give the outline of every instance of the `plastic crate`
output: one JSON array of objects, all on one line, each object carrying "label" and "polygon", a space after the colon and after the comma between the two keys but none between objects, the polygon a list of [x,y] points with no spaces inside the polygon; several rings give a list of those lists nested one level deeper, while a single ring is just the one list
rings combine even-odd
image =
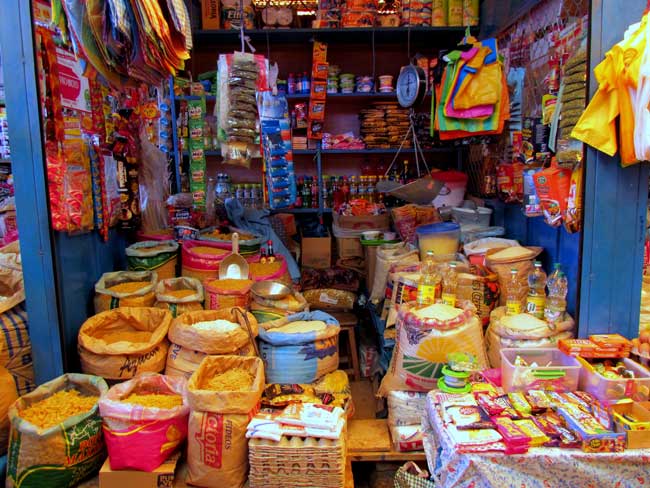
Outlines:
[{"label": "plastic crate", "polygon": [[[521,391],[532,389],[563,391],[577,391],[582,366],[576,358],[567,355],[556,348],[524,349],[520,348],[505,348],[500,351],[502,359],[501,363],[502,385],[506,392]],[[514,366],[518,355],[528,364],[537,363],[537,367],[530,367]]]},{"label": "plastic crate", "polygon": [[614,403],[624,399],[631,398],[636,401],[646,401],[650,400],[650,371],[641,365],[628,358],[621,359],[627,369],[634,372],[635,378],[629,379],[610,379],[603,376],[594,370],[590,364],[583,358],[578,358],[583,367],[580,382],[580,389],[592,394],[601,401],[607,403]]}]

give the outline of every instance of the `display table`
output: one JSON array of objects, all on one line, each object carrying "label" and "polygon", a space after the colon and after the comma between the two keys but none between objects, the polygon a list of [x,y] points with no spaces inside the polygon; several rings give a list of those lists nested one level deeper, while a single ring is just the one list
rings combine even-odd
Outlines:
[{"label": "display table", "polygon": [[442,418],[438,414],[429,419],[426,412],[423,416],[423,426],[425,430],[424,446],[430,472],[438,479],[441,487],[448,488],[470,487],[475,488],[504,488],[508,487],[527,488],[598,488],[602,487],[625,488],[650,484],[650,449],[639,449],[629,450],[619,453],[586,453],[576,449],[546,448],[531,448],[527,454],[519,455],[507,455],[498,453],[472,454],[461,454],[454,449],[452,441],[443,426]]},{"label": "display table", "polygon": [[401,452],[394,450],[392,444],[388,424],[386,419],[353,419],[348,422],[348,445],[347,449],[348,459],[354,462],[380,462],[421,461],[425,459],[424,451]]}]

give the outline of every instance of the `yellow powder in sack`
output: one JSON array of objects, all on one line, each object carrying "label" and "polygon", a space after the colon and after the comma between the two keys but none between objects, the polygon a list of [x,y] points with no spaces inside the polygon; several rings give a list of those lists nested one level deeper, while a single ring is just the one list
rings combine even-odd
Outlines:
[{"label": "yellow powder in sack", "polygon": [[190,289],[186,289],[184,290],[175,290],[165,291],[164,294],[165,295],[171,296],[178,299],[186,298],[187,297],[195,294],[198,292],[195,290]]},{"label": "yellow powder in sack", "polygon": [[108,290],[117,293],[133,293],[145,287],[150,285],[152,283],[146,282],[125,282],[109,287]]},{"label": "yellow powder in sack", "polygon": [[90,411],[97,402],[99,398],[98,396],[83,396],[76,390],[63,390],[56,393],[51,396],[37,402],[19,412],[20,417],[41,429],[46,429],[61,423],[70,417]]},{"label": "yellow powder in sack", "polygon": [[126,398],[122,399],[121,402],[148,407],[154,407],[164,409],[170,409],[181,406],[183,402],[181,395],[171,394],[137,394],[133,393]]},{"label": "yellow powder in sack", "polygon": [[143,343],[148,343],[151,339],[152,333],[147,331],[127,330],[109,330],[104,332],[100,330],[94,334],[96,338],[100,339],[109,344],[120,342]]},{"label": "yellow powder in sack", "polygon": [[261,262],[253,263],[249,263],[249,270],[250,276],[254,278],[276,274],[282,267],[282,262],[277,260],[271,263],[259,263]]},{"label": "yellow powder in sack", "polygon": [[250,390],[253,384],[254,377],[248,370],[241,368],[234,368],[216,375],[206,381],[203,387],[208,390],[221,391],[243,391]]},{"label": "yellow powder in sack", "polygon": [[191,248],[191,251],[198,254],[213,255],[220,256],[228,254],[229,252],[228,250],[222,249],[206,246],[197,246]]}]

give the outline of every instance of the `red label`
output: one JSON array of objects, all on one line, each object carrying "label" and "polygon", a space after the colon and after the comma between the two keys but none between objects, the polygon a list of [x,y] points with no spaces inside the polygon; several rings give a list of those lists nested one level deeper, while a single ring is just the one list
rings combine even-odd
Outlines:
[{"label": "red label", "polygon": [[205,465],[209,466],[216,469],[220,469],[222,465],[224,430],[224,424],[223,415],[212,413],[204,413],[200,432],[196,434],[196,439],[201,447],[201,453],[200,457]]},{"label": "red label", "polygon": [[70,68],[62,64],[58,64],[58,78],[59,76],[61,94],[64,98],[71,99],[77,99],[81,90],[81,81],[75,72]]}]

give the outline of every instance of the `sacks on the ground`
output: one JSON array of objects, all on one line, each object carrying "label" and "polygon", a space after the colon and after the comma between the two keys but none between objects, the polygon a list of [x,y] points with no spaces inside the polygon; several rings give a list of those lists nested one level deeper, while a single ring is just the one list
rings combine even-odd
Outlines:
[{"label": "sacks on the ground", "polygon": [[[240,308],[233,307],[225,309],[188,312],[177,317],[172,323],[169,333],[170,345],[165,372],[169,375],[177,375],[189,377],[198,367],[205,356],[210,355],[235,355],[248,356],[255,355],[255,349],[252,343],[258,335],[258,322],[252,314]],[[217,320],[230,322],[238,327],[230,327],[225,324],[211,328],[197,328],[192,325],[201,322],[208,322]],[[250,337],[243,315],[244,313],[251,328],[252,337]]]},{"label": "sacks on the ground", "polygon": [[18,397],[14,380],[11,374],[4,367],[0,366],[0,457],[6,453],[8,443],[10,426],[8,414],[9,407],[11,406]]},{"label": "sacks on the ground", "polygon": [[[523,302],[527,293],[528,287],[527,277],[534,267],[534,260],[541,252],[543,248],[537,247],[533,247],[514,246],[503,248],[495,248],[487,250],[485,261],[488,268],[496,273],[498,277],[499,285],[501,290],[506,290],[511,278],[511,269],[517,269],[517,279],[520,285],[521,293],[521,301]],[[505,305],[506,301],[506,292],[500,295],[499,305]]]},{"label": "sacks on the ground", "polygon": [[515,315],[506,315],[506,307],[498,307],[491,312],[490,319],[490,324],[486,332],[486,347],[490,365],[494,368],[500,367],[501,363],[500,350],[504,348],[533,348],[556,347],[558,340],[574,337],[575,322],[567,313],[565,320],[552,324],[526,313]]},{"label": "sacks on the ground", "polygon": [[168,309],[174,318],[183,313],[198,310],[203,310],[204,292],[201,282],[193,278],[184,277],[165,279],[158,282],[155,288],[155,293],[156,301],[154,306],[159,308]]},{"label": "sacks on the ground", "polygon": [[[189,407],[186,396],[187,382],[184,377],[170,377],[153,373],[144,373],[131,380],[113,386],[100,398],[99,407],[103,423],[103,431],[112,470],[131,469],[150,472],[160,466],[179,446],[187,438],[187,424],[189,413]],[[174,395],[180,397],[180,404],[171,408],[146,406],[123,402],[132,394],[141,395]]]},{"label": "sacks on the ground", "polygon": [[174,278],[176,274],[179,246],[177,242],[173,240],[165,241],[144,241],[135,243],[126,248],[126,253],[128,270],[133,271],[156,271],[159,280]]},{"label": "sacks on the ground", "polygon": [[95,286],[94,308],[96,313],[120,307],[152,307],[155,301],[155,296],[154,289],[158,279],[156,272],[150,271],[117,271],[115,272],[104,273]]},{"label": "sacks on the ground", "polygon": [[[339,322],[330,315],[321,311],[296,313],[277,320],[260,324],[260,339],[259,346],[260,354],[264,362],[268,383],[293,384],[311,383],[324,375],[338,369],[338,337],[340,330]],[[293,323],[293,329],[288,328]]]},{"label": "sacks on the ground", "polygon": [[[188,384],[188,399],[191,411],[189,420],[188,439],[188,471],[187,482],[194,485],[219,488],[242,488],[246,482],[248,467],[248,445],[246,437],[246,430],[250,419],[258,410],[265,383],[264,369],[262,361],[256,357],[222,356],[206,357],[191,377]],[[218,374],[235,369],[247,370],[253,377],[251,385],[245,391],[214,391],[207,388],[209,380]]]},{"label": "sacks on the ground", "polygon": [[74,389],[86,396],[99,396],[108,390],[106,383],[101,377],[79,374],[65,374],[40,386],[32,392],[19,398],[9,409],[11,428],[7,467],[7,488],[68,488],[76,485],[85,479],[96,474],[107,456],[102,431],[102,425],[97,403],[88,411],[68,418],[63,422],[47,429],[41,429],[21,418],[20,414],[25,408],[62,390]]},{"label": "sacks on the ground", "polygon": [[168,344],[166,337],[172,320],[170,312],[162,309],[151,307],[122,307],[100,313],[88,319],[80,329],[78,337],[79,344],[78,349],[82,371],[86,373],[99,375],[107,379],[123,380],[131,378],[142,372],[161,372],[165,366]]},{"label": "sacks on the ground", "polygon": [[265,299],[252,293],[252,300],[250,306],[251,313],[255,316],[259,323],[276,320],[298,312],[309,311],[309,305],[302,294],[298,292],[294,292],[283,299],[277,300]]},{"label": "sacks on the ground", "polygon": [[474,356],[479,368],[484,369],[488,365],[485,349],[482,326],[471,303],[466,301],[460,301],[457,308],[441,304],[437,304],[420,308],[414,302],[402,304],[398,315],[397,326],[397,340],[388,370],[381,384],[378,395],[385,396],[393,390],[429,391],[436,388],[443,367],[447,362],[447,354],[455,352],[464,352]]},{"label": "sacks on the ground", "polygon": [[25,308],[26,304],[22,303],[0,315],[0,365],[5,367],[12,374],[19,396],[28,393],[35,388],[33,364],[31,350],[31,343],[28,331],[28,317]]},{"label": "sacks on the ground", "polygon": [[374,277],[370,299],[373,303],[377,303],[385,297],[386,284],[390,267],[395,264],[405,264],[414,263],[419,261],[419,255],[418,251],[408,244],[404,244],[396,247],[385,248],[380,246],[376,254]]}]

